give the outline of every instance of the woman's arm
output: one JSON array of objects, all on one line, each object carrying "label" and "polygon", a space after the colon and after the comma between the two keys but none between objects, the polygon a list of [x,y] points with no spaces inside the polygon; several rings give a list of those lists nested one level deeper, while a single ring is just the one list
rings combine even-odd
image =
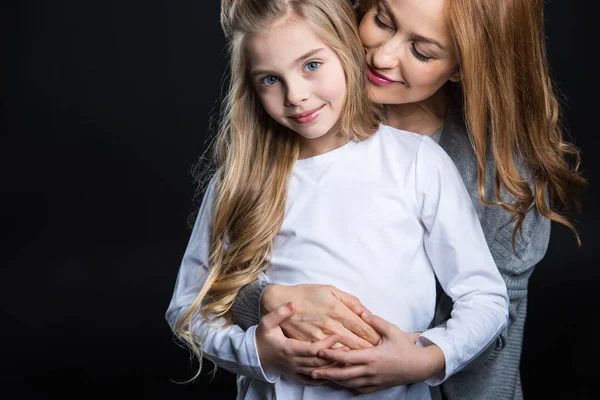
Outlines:
[{"label": "woman's arm", "polygon": [[309,342],[320,340],[329,335],[335,335],[339,337],[339,342],[352,349],[357,349],[371,347],[380,341],[381,337],[373,328],[359,317],[366,310],[359,299],[330,285],[309,284],[290,286],[271,284],[264,275],[258,279],[242,288],[233,305],[234,322],[244,328],[251,326],[259,322],[261,314],[265,314],[290,301],[296,305],[296,314],[284,322],[281,326],[288,337]]}]

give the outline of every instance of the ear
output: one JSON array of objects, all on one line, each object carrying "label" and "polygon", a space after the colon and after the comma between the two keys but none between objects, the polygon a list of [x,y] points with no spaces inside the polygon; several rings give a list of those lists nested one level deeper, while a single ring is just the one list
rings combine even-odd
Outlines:
[{"label": "ear", "polygon": [[454,72],[449,79],[452,82],[460,82],[461,80],[461,74],[459,66],[457,64]]}]

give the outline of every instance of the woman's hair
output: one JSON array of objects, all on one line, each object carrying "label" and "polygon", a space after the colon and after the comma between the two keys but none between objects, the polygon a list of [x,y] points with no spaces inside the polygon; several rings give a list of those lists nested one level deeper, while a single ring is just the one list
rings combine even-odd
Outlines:
[{"label": "woman's hair", "polygon": [[204,318],[224,317],[227,324],[232,323],[231,307],[241,287],[255,280],[266,267],[272,250],[273,240],[280,229],[284,218],[288,181],[299,151],[298,134],[275,122],[265,111],[249,77],[248,64],[244,47],[247,36],[264,31],[275,22],[283,19],[302,18],[312,29],[336,54],[344,68],[347,88],[343,111],[339,123],[340,133],[359,140],[366,139],[376,131],[379,120],[379,108],[367,98],[364,53],[358,34],[356,16],[348,0],[222,0],[221,24],[227,40],[230,59],[230,80],[229,89],[222,105],[220,125],[215,144],[216,176],[208,275],[203,287],[193,303],[176,323],[175,330],[187,343],[196,355],[201,356],[191,328],[193,319],[201,312]]},{"label": "woman's hair", "polygon": [[[545,46],[543,0],[447,0],[446,17],[457,58],[461,76],[459,90],[462,94],[463,115],[478,162],[479,196],[483,204],[498,204],[517,218],[513,236],[513,248],[516,234],[521,230],[527,209],[534,203],[543,216],[567,226],[576,233],[574,226],[565,215],[580,208],[579,194],[588,185],[578,172],[580,160],[578,149],[564,140],[559,122],[559,108],[550,77]],[[495,183],[497,202],[488,202],[485,197],[485,179],[486,157],[490,150],[495,161]],[[361,0],[357,6],[359,17],[377,4],[377,0]],[[518,170],[522,162],[528,171]]]}]

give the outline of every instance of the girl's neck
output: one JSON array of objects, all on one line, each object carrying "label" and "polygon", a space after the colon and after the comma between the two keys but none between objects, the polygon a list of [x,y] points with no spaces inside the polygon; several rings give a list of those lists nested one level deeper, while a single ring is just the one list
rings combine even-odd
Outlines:
[{"label": "girl's neck", "polygon": [[336,128],[318,138],[310,139],[300,136],[300,143],[298,159],[304,159],[321,155],[336,149],[348,143],[352,139],[345,135],[341,134],[340,129]]},{"label": "girl's neck", "polygon": [[444,123],[448,101],[447,95],[442,88],[432,96],[422,101],[414,103],[387,105],[387,109],[388,115],[387,124],[397,129],[408,131],[429,136],[434,134]]}]

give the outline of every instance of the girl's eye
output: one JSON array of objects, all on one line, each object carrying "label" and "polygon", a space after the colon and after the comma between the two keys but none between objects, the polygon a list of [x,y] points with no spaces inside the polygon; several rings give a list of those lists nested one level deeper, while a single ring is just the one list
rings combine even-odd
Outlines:
[{"label": "girl's eye", "polygon": [[312,61],[313,62],[308,62],[304,67],[307,72],[311,72],[315,70],[320,67],[321,63],[320,62]]},{"label": "girl's eye", "polygon": [[278,78],[277,78],[273,76],[267,76],[262,79],[262,84],[266,86],[270,86],[278,82]]},{"label": "girl's eye", "polygon": [[412,51],[414,56],[421,61],[425,62],[429,61],[432,57],[424,55],[417,50],[415,45],[413,42],[412,47]]}]

